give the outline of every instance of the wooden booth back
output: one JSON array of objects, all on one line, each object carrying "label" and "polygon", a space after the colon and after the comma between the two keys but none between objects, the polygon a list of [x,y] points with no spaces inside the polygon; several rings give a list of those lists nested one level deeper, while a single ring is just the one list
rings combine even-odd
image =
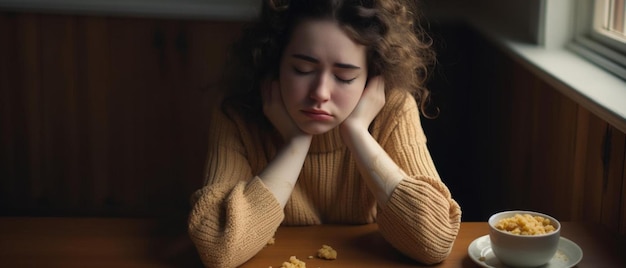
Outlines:
[{"label": "wooden booth back", "polygon": [[200,186],[207,143],[208,117],[207,111],[213,97],[213,86],[220,73],[227,48],[240,31],[242,22],[230,22],[39,14],[0,12],[0,158],[0,216],[160,216],[187,213],[189,195]]}]

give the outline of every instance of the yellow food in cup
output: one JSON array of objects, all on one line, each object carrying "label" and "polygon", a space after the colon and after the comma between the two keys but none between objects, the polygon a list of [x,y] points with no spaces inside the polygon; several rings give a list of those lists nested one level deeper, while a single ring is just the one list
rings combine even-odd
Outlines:
[{"label": "yellow food in cup", "polygon": [[533,216],[529,214],[516,214],[512,217],[506,218],[500,220],[496,223],[494,227],[500,230],[519,235],[537,235],[546,234],[555,231],[555,227],[551,223],[549,219],[539,216]]}]

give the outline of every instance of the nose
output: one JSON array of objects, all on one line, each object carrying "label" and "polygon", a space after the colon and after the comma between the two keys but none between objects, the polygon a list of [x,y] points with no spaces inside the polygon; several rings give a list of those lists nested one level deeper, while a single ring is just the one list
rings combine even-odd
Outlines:
[{"label": "nose", "polygon": [[310,91],[310,98],[311,98],[319,102],[325,102],[329,100],[330,99],[332,82],[328,79],[326,75],[320,74],[322,75],[319,75],[316,82],[313,86]]}]

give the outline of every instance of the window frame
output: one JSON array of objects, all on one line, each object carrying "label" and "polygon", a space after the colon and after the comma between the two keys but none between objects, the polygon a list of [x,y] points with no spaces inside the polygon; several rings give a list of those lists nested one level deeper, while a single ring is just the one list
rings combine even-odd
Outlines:
[{"label": "window frame", "polygon": [[576,4],[574,18],[574,37],[567,47],[588,60],[614,74],[622,79],[626,80],[626,43],[623,43],[596,30],[598,22],[596,19],[594,22],[594,12],[598,12],[594,5],[601,5],[596,2],[602,0],[578,0]]},{"label": "window frame", "polygon": [[[592,37],[609,46],[626,54],[626,35],[619,34],[608,31],[602,29],[604,24],[599,18],[602,12],[602,9],[608,9],[609,1],[616,1],[614,0],[595,0],[595,6],[593,22],[593,26],[594,30],[591,33]],[[624,40],[618,40],[622,38]]]}]

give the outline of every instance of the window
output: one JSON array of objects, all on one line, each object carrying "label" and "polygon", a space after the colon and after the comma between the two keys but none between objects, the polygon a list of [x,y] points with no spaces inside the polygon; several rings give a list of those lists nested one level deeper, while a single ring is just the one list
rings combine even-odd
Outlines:
[{"label": "window", "polygon": [[613,45],[616,49],[623,50],[626,43],[626,20],[624,16],[626,8],[625,4],[626,0],[596,0],[595,2],[593,20],[593,26],[595,38],[602,39],[608,39],[603,42],[614,42],[617,43]]},{"label": "window", "polygon": [[612,72],[623,79],[626,79],[626,0],[579,0],[576,7],[575,25],[576,29],[575,38],[573,43],[569,47],[578,53],[591,61]]}]

